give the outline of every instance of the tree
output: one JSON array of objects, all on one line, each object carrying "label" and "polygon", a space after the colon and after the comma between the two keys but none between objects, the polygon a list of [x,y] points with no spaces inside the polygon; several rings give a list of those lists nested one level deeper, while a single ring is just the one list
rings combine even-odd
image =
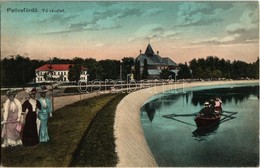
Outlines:
[{"label": "tree", "polygon": [[54,56],[51,60],[52,63],[55,64],[73,64],[73,60],[66,59],[62,59],[55,57]]},{"label": "tree", "polygon": [[178,78],[181,79],[186,79],[191,78],[191,75],[190,70],[186,62],[184,63],[186,64],[179,64],[180,70],[179,68],[178,74]]},{"label": "tree", "polygon": [[46,74],[45,72],[43,77],[46,82],[48,76],[47,73]]},{"label": "tree", "polygon": [[75,57],[72,59],[73,64],[77,64],[82,65],[84,63],[84,59],[83,58]]},{"label": "tree", "polygon": [[124,57],[122,60],[122,79],[125,80],[126,80],[127,76],[127,75],[132,73],[132,68],[135,64],[134,58],[130,57]]},{"label": "tree", "polygon": [[74,81],[78,82],[80,78],[81,68],[81,66],[77,64],[73,65],[75,66],[70,66],[68,74],[68,77],[69,81]]},{"label": "tree", "polygon": [[160,74],[160,78],[163,79],[169,79],[170,74],[171,76],[171,71],[168,69],[162,69]]},{"label": "tree", "polygon": [[257,61],[253,63],[250,67],[250,70],[249,70],[251,73],[250,72],[251,76],[250,77],[252,78],[259,79],[259,58],[257,58]]},{"label": "tree", "polygon": [[35,69],[45,64],[44,61],[38,60],[31,60],[28,58],[18,54],[19,55],[13,56],[9,56],[8,58],[4,58],[1,62],[1,86],[24,86],[28,83],[34,81],[32,80],[36,77],[35,73]]},{"label": "tree", "polygon": [[144,59],[144,63],[142,75],[142,79],[147,79],[149,75],[148,70],[148,66],[147,61],[148,60]]},{"label": "tree", "polygon": [[249,66],[248,65],[248,64],[242,61],[237,61],[235,60],[232,64],[232,72],[231,74],[233,79],[238,79],[242,77],[246,77],[248,76],[248,72],[247,70]]},{"label": "tree", "polygon": [[109,79],[117,79],[119,77],[120,73],[120,61],[115,60],[111,60],[108,59],[104,60],[98,61],[101,66],[103,71],[102,72],[102,78],[101,78],[102,80]]},{"label": "tree", "polygon": [[214,70],[212,72],[212,78],[221,78],[222,76],[222,72],[218,69]]},{"label": "tree", "polygon": [[209,68],[210,70],[211,71],[212,71],[218,68],[219,58],[215,56],[208,56],[205,61],[205,66]]},{"label": "tree", "polygon": [[87,66],[89,76],[89,80],[100,79],[102,78],[102,71],[103,71],[102,67],[99,62],[95,61],[97,60],[93,58],[88,58],[84,60],[84,64],[83,64],[86,68]]},{"label": "tree", "polygon": [[135,68],[134,72],[135,80],[138,80],[139,81],[141,77],[140,74],[140,61],[139,60],[135,60]]},{"label": "tree", "polygon": [[203,79],[210,78],[212,77],[212,73],[210,69],[210,67],[208,67],[203,71],[202,76]]}]

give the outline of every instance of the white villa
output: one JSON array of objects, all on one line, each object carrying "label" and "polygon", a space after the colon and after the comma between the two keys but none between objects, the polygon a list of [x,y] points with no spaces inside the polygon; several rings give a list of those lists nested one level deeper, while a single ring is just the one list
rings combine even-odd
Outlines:
[{"label": "white villa", "polygon": [[[48,82],[52,81],[69,82],[68,77],[69,68],[75,65],[72,64],[46,64],[40,67],[35,70],[36,76],[36,83]],[[80,81],[84,81],[87,82],[88,79],[87,68],[83,67],[81,67],[81,70]]]}]

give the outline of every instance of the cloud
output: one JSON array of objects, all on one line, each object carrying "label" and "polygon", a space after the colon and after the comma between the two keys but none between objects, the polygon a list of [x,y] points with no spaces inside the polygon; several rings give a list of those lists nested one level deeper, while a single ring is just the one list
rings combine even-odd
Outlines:
[{"label": "cloud", "polygon": [[39,21],[41,23],[50,23],[57,22],[55,23],[65,24],[69,22],[73,19],[77,17],[78,15],[65,16],[60,14],[55,14],[50,17]]},{"label": "cloud", "polygon": [[103,10],[105,9],[98,10],[100,11],[95,11],[93,14],[96,19],[104,19],[108,17],[111,17],[115,19],[119,19],[132,16],[139,16],[143,14],[142,10],[137,8],[134,8],[129,7],[125,8],[115,8],[114,10],[114,8]]},{"label": "cloud", "polygon": [[[87,17],[88,21],[82,21],[82,18],[81,20],[76,22],[77,23],[68,23],[71,19],[76,17],[76,14],[75,16],[67,17],[65,18],[60,15],[44,20],[46,22],[50,22],[55,20],[62,21],[64,24],[66,21],[69,26],[63,30],[54,32],[49,32],[46,34],[58,34],[71,32],[90,31],[98,31],[112,29],[117,29],[123,27],[119,24],[119,20],[126,17],[135,16],[139,16],[143,14],[143,12],[141,9],[128,7],[124,8],[114,8],[114,5],[113,5],[109,3],[105,5],[109,8],[103,9],[105,8],[99,8],[95,10],[91,11],[87,11],[89,12]],[[150,11],[151,13],[156,12],[154,11]]]},{"label": "cloud", "polygon": [[223,19],[220,14],[224,11],[230,9],[233,5],[230,3],[224,2],[226,3],[216,2],[185,2],[178,6],[178,18],[177,22],[179,27],[194,26],[202,26],[223,21]]},{"label": "cloud", "polygon": [[224,44],[233,44],[234,41],[238,41],[236,40],[242,35],[238,34],[232,34],[234,35],[229,35],[221,38],[219,37],[213,37],[207,40],[204,40],[191,43],[192,45],[205,44],[213,44],[217,45]]},{"label": "cloud", "polygon": [[[226,13],[225,14],[230,17],[227,18],[233,18],[233,20],[224,19],[227,20],[224,22],[230,22],[233,24],[228,24],[223,22],[222,26],[220,28],[224,31],[222,31],[221,35],[207,39],[202,40],[191,43],[192,45],[205,44],[220,45],[241,44],[255,43],[259,43],[259,25],[258,10],[256,6],[253,10],[252,6],[248,6],[250,7],[246,9],[243,9],[249,5],[242,3],[236,3],[234,8],[230,9],[231,10]],[[220,12],[224,10],[223,9],[219,9],[214,11],[215,13],[219,13],[219,17],[224,15]],[[199,21],[193,20],[197,23],[199,23]],[[236,22],[232,21],[234,20],[238,20]]]},{"label": "cloud", "polygon": [[231,35],[238,34],[241,36],[238,38],[237,39],[238,42],[243,43],[255,42],[257,38],[258,40],[259,38],[259,29],[258,24],[259,20],[258,15],[258,10],[253,11],[249,10],[245,10],[247,11],[244,11],[239,21],[239,22],[231,24],[226,27],[226,32]]},{"label": "cloud", "polygon": [[252,11],[246,10],[248,11],[244,11],[238,23],[234,23],[226,27],[227,32],[233,34],[233,33],[237,33],[241,32],[250,31],[258,28],[258,16],[257,11]]},{"label": "cloud", "polygon": [[162,12],[163,10],[159,8],[149,8],[151,9],[143,10],[143,15],[145,16],[149,16],[156,15]]},{"label": "cloud", "polygon": [[98,43],[94,46],[99,47],[103,47],[104,45],[104,43]]},{"label": "cloud", "polygon": [[147,24],[142,26],[136,31],[136,32],[134,36],[131,37],[127,40],[130,42],[138,40],[143,40],[152,39],[156,38],[157,40],[164,39],[171,39],[176,37],[176,35],[180,33],[180,32],[170,29],[166,29],[160,24]]},{"label": "cloud", "polygon": [[99,5],[103,7],[107,7],[111,6],[115,4],[115,2],[103,1],[98,2],[97,0],[96,4]]}]

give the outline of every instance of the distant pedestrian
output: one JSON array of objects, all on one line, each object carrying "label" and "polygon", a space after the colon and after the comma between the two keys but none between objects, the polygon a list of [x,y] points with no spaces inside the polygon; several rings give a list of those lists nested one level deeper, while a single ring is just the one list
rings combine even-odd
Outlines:
[{"label": "distant pedestrian", "polygon": [[39,143],[39,139],[37,129],[36,118],[37,120],[37,114],[38,110],[41,110],[41,105],[39,101],[37,100],[36,99],[36,94],[37,92],[35,88],[34,88],[30,91],[29,92],[29,96],[30,98],[23,103],[22,108],[22,115],[26,115],[26,116],[22,137],[22,141],[24,146],[33,146]]},{"label": "distant pedestrian", "polygon": [[0,123],[3,124],[3,125],[1,137],[3,138],[3,144],[0,146],[3,147],[21,145],[22,143],[20,134],[21,128],[20,118],[21,116],[22,108],[21,104],[19,100],[15,98],[16,92],[15,90],[8,90],[6,94],[6,95],[8,98],[4,104],[3,111],[3,121]]},{"label": "distant pedestrian", "polygon": [[51,117],[52,117],[52,104],[51,100],[47,97],[46,96],[47,90],[46,86],[42,86],[41,90],[39,91],[40,93],[40,98],[38,99],[41,105],[41,109],[38,114],[38,117],[40,121],[39,138],[40,142],[46,142],[50,140],[48,132],[48,118]]}]

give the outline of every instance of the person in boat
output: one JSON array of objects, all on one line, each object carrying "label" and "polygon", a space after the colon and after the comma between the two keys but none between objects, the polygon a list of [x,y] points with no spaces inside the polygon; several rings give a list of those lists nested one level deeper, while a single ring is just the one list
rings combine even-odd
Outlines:
[{"label": "person in boat", "polygon": [[214,110],[212,110],[212,108],[210,106],[209,102],[205,102],[204,104],[204,108],[202,109],[200,109],[202,110],[198,113],[204,117],[213,117],[214,115]]},{"label": "person in boat", "polygon": [[215,111],[216,113],[220,113],[222,110],[222,102],[220,98],[216,97],[215,100]]},{"label": "person in boat", "polygon": [[214,111],[215,107],[215,99],[213,97],[212,100],[211,98],[209,102],[210,106],[209,104],[210,108],[212,108],[212,111]]}]

